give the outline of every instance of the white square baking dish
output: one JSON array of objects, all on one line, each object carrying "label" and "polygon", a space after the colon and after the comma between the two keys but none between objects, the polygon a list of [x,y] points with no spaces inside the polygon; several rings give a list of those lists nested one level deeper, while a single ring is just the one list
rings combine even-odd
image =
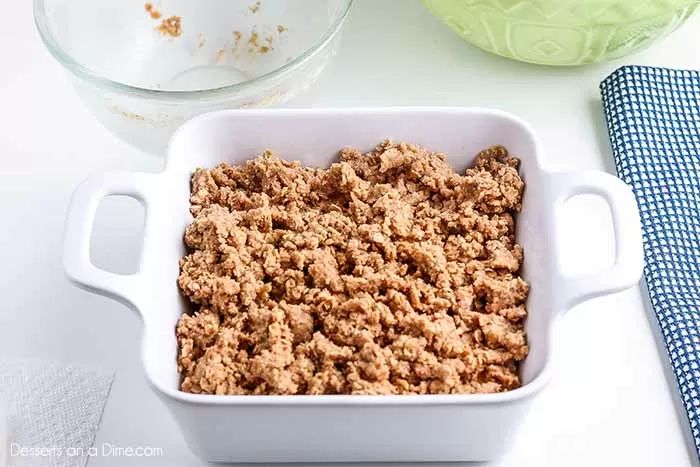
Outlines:
[{"label": "white square baking dish", "polygon": [[[533,132],[522,121],[499,111],[463,108],[385,108],[379,109],[235,110],[203,115],[184,125],[171,140],[165,171],[157,174],[131,173],[108,173],[91,178],[76,189],[68,214],[64,256],[66,274],[79,286],[118,299],[137,311],[143,319],[142,361],[147,376],[157,394],[171,410],[193,452],[207,460],[234,462],[388,461],[475,461],[496,458],[508,448],[510,441],[533,396],[539,392],[549,378],[550,334],[554,320],[577,302],[596,296],[621,290],[638,283],[642,268],[641,232],[635,199],[625,183],[603,172],[551,173],[542,166]],[[412,142],[446,153],[457,171],[466,168],[480,150],[500,143],[521,159],[521,174],[526,184],[522,213],[518,220],[518,240],[526,252],[522,275],[531,285],[527,326],[530,353],[521,368],[523,387],[506,393],[469,395],[402,396],[224,396],[187,394],[178,390],[175,324],[187,306],[177,289],[178,261],[185,252],[182,235],[191,218],[188,211],[190,175],[196,167],[211,167],[222,161],[241,163],[270,147],[283,158],[296,159],[307,165],[326,166],[335,159],[339,148],[348,144],[367,151],[386,138]],[[564,275],[557,259],[557,219],[567,199],[583,192],[602,196],[611,207],[616,243],[616,259],[609,269],[582,278]],[[101,198],[110,195],[128,195],[141,201],[147,209],[140,268],[134,275],[119,275],[99,269],[90,262],[89,245],[95,213]]]}]

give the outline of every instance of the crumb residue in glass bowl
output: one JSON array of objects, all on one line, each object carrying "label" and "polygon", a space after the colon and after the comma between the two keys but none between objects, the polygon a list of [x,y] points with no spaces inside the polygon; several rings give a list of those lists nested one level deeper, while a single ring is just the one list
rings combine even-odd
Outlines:
[{"label": "crumb residue in glass bowl", "polygon": [[144,6],[146,11],[147,11],[151,19],[156,20],[160,19],[163,15],[154,7],[152,3],[146,3]]},{"label": "crumb residue in glass bowl", "polygon": [[253,5],[249,6],[249,8],[250,12],[255,14],[256,13],[260,10],[261,5],[261,1],[256,1]]},{"label": "crumb residue in glass bowl", "polygon": [[[182,35],[181,17],[174,15],[163,19],[154,29],[165,36],[174,37],[178,37]],[[145,9],[151,19],[156,20],[162,19],[163,15],[151,2],[143,4]]]},{"label": "crumb residue in glass bowl", "polygon": [[220,63],[225,57],[226,50],[223,48],[222,48],[218,50],[215,57],[215,63]]},{"label": "crumb residue in glass bowl", "polygon": [[181,18],[178,16],[171,16],[171,17],[164,19],[156,28],[157,31],[166,36],[174,37],[178,37],[182,35]]},{"label": "crumb residue in glass bowl", "polygon": [[237,57],[243,52],[250,56],[262,55],[274,50],[274,44],[281,39],[283,34],[288,31],[284,25],[278,25],[272,32],[260,31],[255,26],[249,35],[238,30],[233,31],[233,44],[231,50],[232,54]]}]

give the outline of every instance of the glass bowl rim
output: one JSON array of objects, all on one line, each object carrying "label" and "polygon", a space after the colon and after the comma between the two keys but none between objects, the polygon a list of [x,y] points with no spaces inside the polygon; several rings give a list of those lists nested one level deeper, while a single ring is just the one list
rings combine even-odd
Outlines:
[{"label": "glass bowl rim", "polygon": [[61,47],[53,35],[46,16],[46,0],[33,0],[34,14],[34,21],[42,41],[53,57],[65,68],[77,77],[102,88],[113,91],[146,97],[178,100],[201,99],[237,93],[242,93],[251,88],[284,75],[311,58],[335,37],[342,27],[348,15],[354,0],[341,0],[343,3],[341,12],[329,26],[321,37],[308,48],[293,59],[276,69],[247,81],[219,87],[180,91],[174,90],[162,90],[140,87],[113,80],[99,74],[76,60]]}]

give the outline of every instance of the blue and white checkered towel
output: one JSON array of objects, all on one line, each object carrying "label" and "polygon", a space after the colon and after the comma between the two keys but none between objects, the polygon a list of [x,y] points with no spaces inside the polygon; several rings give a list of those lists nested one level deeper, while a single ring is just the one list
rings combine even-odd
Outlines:
[{"label": "blue and white checkered towel", "polygon": [[651,303],[659,324],[687,413],[696,448],[700,454],[700,72],[635,66],[619,68],[601,83],[603,102],[618,175],[633,188],[639,205],[643,228],[645,260],[645,276]]}]

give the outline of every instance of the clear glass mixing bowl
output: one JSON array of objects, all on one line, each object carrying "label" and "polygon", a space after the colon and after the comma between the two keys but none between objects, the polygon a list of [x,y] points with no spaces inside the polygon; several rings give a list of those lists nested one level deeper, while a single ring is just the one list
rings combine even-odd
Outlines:
[{"label": "clear glass mixing bowl", "polygon": [[43,41],[51,53],[71,73],[78,94],[98,119],[117,136],[148,152],[162,154],[172,132],[190,117],[212,110],[280,105],[306,93],[314,84],[338,48],[341,29],[353,0],[153,0],[149,3],[142,0],[34,0],[35,21]]}]

